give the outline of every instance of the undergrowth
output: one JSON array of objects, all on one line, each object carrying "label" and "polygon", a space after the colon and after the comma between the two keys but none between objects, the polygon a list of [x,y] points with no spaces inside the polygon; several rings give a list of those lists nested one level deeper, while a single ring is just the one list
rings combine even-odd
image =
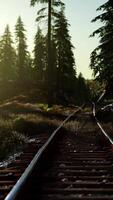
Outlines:
[{"label": "undergrowth", "polygon": [[[63,119],[58,119],[54,117],[49,117],[49,115],[43,115],[43,112],[50,113],[63,114],[67,115],[69,114],[69,109],[62,106],[59,106],[55,105],[50,109],[48,109],[48,105],[46,104],[35,103],[24,102],[20,101],[21,97],[8,101],[7,99],[3,104],[0,105],[0,160],[4,159],[7,156],[12,153],[19,149],[20,147],[24,146],[30,137],[38,137],[38,134],[42,134],[46,133],[50,134],[62,123]],[[66,131],[67,130],[68,131],[77,132],[81,124],[77,121],[70,121],[65,124],[62,129]],[[70,110],[71,114],[73,110]]]},{"label": "undergrowth", "polygon": [[13,129],[13,124],[11,120],[5,120],[2,118],[0,118],[0,160],[2,160],[3,159],[9,155],[11,154],[9,153],[14,153],[16,151],[21,147],[27,142],[27,137],[24,135],[18,132]]}]

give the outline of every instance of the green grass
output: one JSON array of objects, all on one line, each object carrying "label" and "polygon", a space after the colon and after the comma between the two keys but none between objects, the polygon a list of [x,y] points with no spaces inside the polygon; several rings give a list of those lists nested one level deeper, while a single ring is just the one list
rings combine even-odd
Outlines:
[{"label": "green grass", "polygon": [[[38,134],[42,134],[46,133],[51,134],[62,122],[62,120],[58,120],[54,118],[44,117],[43,115],[39,114],[26,113],[24,109],[23,108],[30,110],[32,107],[31,105],[27,105],[27,106],[23,104],[20,106],[20,104],[10,103],[12,104],[3,105],[2,110],[0,114],[0,160],[4,159],[5,157],[14,152],[19,148],[25,145],[28,140],[28,138],[38,136]],[[78,122],[74,121],[71,121],[62,127],[65,131],[67,130],[71,131],[76,132],[80,126]],[[45,113],[45,108],[44,111]],[[60,112],[59,110],[58,113]]]},{"label": "green grass", "polygon": [[[12,154],[19,149],[24,147],[24,146],[28,141],[30,137],[35,137],[39,135],[40,134],[44,134],[46,133],[51,134],[62,122],[62,120],[58,118],[52,117],[45,115],[44,116],[45,112],[51,114],[60,114],[64,116],[66,116],[74,111],[75,107],[72,108],[64,107],[60,105],[55,105],[50,109],[48,109],[48,105],[45,103],[41,103],[35,100],[35,102],[32,102],[32,96],[22,95],[20,95],[4,101],[0,106],[0,161],[4,159],[11,154]],[[81,137],[81,140],[84,140],[86,136],[85,135],[90,133],[95,135],[99,131],[97,126],[91,121],[89,120],[85,125],[84,122],[84,115],[79,117],[79,119],[72,121],[74,120],[72,120],[68,122],[64,125],[62,130],[71,132],[75,133],[74,138],[75,139],[76,134],[83,134],[83,137]],[[111,128],[111,135],[113,126],[112,123],[110,124],[105,124],[105,128]],[[87,107],[83,111],[84,113],[91,112],[91,109]],[[28,100],[31,99],[31,101]]]},{"label": "green grass", "polygon": [[13,128],[13,124],[11,120],[7,120],[2,118],[0,118],[0,160],[1,160],[5,158],[9,155],[10,155],[11,151],[13,153],[18,150],[18,148],[22,147],[27,141],[27,137],[26,137],[20,133],[14,130]]},{"label": "green grass", "polygon": [[[51,134],[62,122],[62,120],[61,120],[43,115],[43,113],[55,114],[59,114],[67,116],[69,113],[69,108],[64,107],[59,105],[55,105],[50,109],[48,109],[48,105],[44,102],[39,101],[38,95],[40,98],[41,94],[38,94],[38,90],[32,91],[34,90],[28,92],[24,92],[18,96],[14,96],[9,99],[5,99],[0,105],[0,161],[16,151],[18,151],[18,149],[23,148],[26,143],[30,137],[35,137],[39,135],[37,134],[44,134],[46,133]],[[63,129],[75,132],[79,129],[80,124],[75,121],[71,121],[64,125]],[[73,109],[72,107],[72,111],[70,108],[70,113],[72,113]]]},{"label": "green grass", "polygon": [[38,135],[39,133],[43,133],[42,134],[46,132],[50,133],[57,127],[60,122],[56,120],[50,120],[49,118],[38,116],[34,114],[20,114],[22,115],[17,115],[17,116],[13,121],[13,128],[14,130],[24,134],[28,136]]}]

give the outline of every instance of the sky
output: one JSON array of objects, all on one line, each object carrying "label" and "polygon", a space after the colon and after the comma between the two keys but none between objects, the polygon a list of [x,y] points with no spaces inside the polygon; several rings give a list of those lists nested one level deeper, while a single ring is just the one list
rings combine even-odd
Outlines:
[{"label": "sky", "polygon": [[[89,35],[95,30],[103,24],[99,23],[91,23],[91,20],[97,16],[100,13],[95,10],[101,5],[103,4],[108,0],[63,0],[66,6],[66,13],[65,11],[66,17],[70,25],[69,29],[72,41],[73,44],[75,48],[74,51],[75,58],[77,71],[78,75],[81,71],[84,77],[89,79],[92,78],[92,72],[89,68],[90,59],[90,55],[94,48],[98,46],[99,40],[99,38],[89,38]],[[12,34],[14,33],[14,29],[18,16],[21,16],[23,22],[27,31],[26,33],[27,37],[27,43],[30,51],[32,52],[34,43],[34,37],[36,33],[37,27],[37,23],[35,22],[37,10],[40,8],[38,4],[34,7],[30,7],[30,0],[0,0],[0,35],[2,35],[7,24],[9,24]]]}]

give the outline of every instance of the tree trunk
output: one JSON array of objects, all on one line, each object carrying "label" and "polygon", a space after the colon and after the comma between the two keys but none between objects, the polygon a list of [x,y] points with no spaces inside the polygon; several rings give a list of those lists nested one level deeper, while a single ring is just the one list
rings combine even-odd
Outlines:
[{"label": "tree trunk", "polygon": [[51,106],[52,104],[52,95],[53,97],[52,90],[52,73],[51,58],[51,0],[48,0],[48,71],[47,69],[48,75],[48,106]]}]

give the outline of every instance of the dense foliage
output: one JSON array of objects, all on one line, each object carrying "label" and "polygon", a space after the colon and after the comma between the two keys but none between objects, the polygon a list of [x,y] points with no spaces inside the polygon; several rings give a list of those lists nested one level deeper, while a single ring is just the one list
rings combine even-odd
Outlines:
[{"label": "dense foliage", "polygon": [[28,54],[26,40],[24,25],[21,19],[21,17],[18,17],[17,22],[15,28],[16,37],[17,49],[17,63],[18,75],[20,80],[25,79],[27,74],[26,73],[27,69],[26,69],[28,65]]},{"label": "dense foliage", "polygon": [[35,75],[38,81],[39,80],[45,80],[45,73],[47,66],[47,55],[46,42],[46,38],[43,34],[41,29],[40,28],[39,26],[37,32],[35,36],[35,40],[34,42],[35,44],[34,49],[33,53],[34,51],[34,68],[36,73]]},{"label": "dense foliage", "polygon": [[112,0],[108,0],[105,4],[101,5],[97,10],[103,12],[94,19],[91,21],[94,22],[99,21],[103,23],[103,26],[99,28],[95,31],[93,33],[91,36],[93,36],[98,35],[100,39],[99,44],[99,46],[95,49],[94,50],[91,55],[91,61],[90,65],[91,69],[93,69],[95,77],[100,81],[105,83],[107,87],[111,87],[110,86],[113,81],[113,2]]},{"label": "dense foliage", "polygon": [[[35,40],[35,46],[34,53],[35,60],[34,58],[34,63],[38,70],[38,74],[43,80],[44,76],[48,81],[48,77],[51,81],[51,85],[54,89],[55,86],[57,90],[57,93],[67,93],[74,92],[75,90],[76,75],[75,64],[74,56],[73,51],[73,46],[71,42],[71,36],[70,38],[68,27],[69,29],[69,25],[64,13],[65,9],[64,3],[60,1],[52,1],[51,8],[52,21],[51,26],[51,45],[50,43],[51,48],[52,49],[48,49],[48,31],[46,36],[43,35],[41,30],[39,28],[36,35]],[[46,18],[47,15],[45,13],[46,9],[45,7],[39,11],[36,20],[40,21],[41,19]],[[47,51],[50,50],[51,54],[51,62],[48,63],[48,59],[47,55],[48,55]],[[48,70],[48,65],[52,65],[49,68],[49,72]],[[45,76],[45,71],[47,75],[49,73],[49,76]],[[41,52],[43,52],[43,54],[41,57]],[[56,6],[58,7],[56,10]],[[41,74],[40,76],[39,74],[40,72]],[[40,49],[41,46],[41,51]]]},{"label": "dense foliage", "polygon": [[66,90],[70,90],[74,87],[73,86],[75,79],[76,76],[75,63],[73,52],[73,46],[71,42],[71,36],[70,38],[68,27],[69,25],[65,16],[64,11],[64,6],[62,6],[60,12],[59,11],[58,16],[55,20],[54,25],[54,32],[53,37],[55,42],[57,57],[56,55],[57,70],[58,78],[57,82],[59,90],[60,89]]},{"label": "dense foliage", "polygon": [[9,26],[7,25],[4,32],[3,36],[1,37],[0,46],[0,79],[4,81],[10,80],[14,79],[16,71],[16,55],[13,45],[12,37],[9,29]]},{"label": "dense foliage", "polygon": [[[39,2],[42,3],[48,3],[48,14],[46,16],[47,9],[44,7],[37,12],[37,16],[36,20],[38,23],[42,19],[46,20],[47,16],[51,18],[51,22],[47,22],[49,27],[46,32],[41,28],[42,26],[38,24],[36,34],[34,38],[34,47],[32,57],[28,51],[26,33],[23,22],[20,16],[18,18],[15,27],[15,43],[13,43],[12,37],[9,29],[9,25],[6,26],[3,36],[1,36],[0,45],[0,83],[4,82],[3,85],[7,82],[14,83],[17,88],[18,84],[23,86],[26,85],[38,83],[46,86],[46,91],[50,91],[48,93],[49,98],[56,103],[61,102],[59,103],[66,102],[66,103],[73,102],[77,102],[77,98],[80,99],[87,99],[86,96],[88,96],[86,91],[87,85],[85,79],[80,75],[77,79],[76,72],[76,68],[73,49],[74,50],[69,32],[69,24],[66,18],[65,13],[65,5],[59,0],[51,0],[51,6],[49,9],[49,1],[44,1],[32,0],[31,3],[32,6]],[[51,12],[51,17],[49,15]]]}]

